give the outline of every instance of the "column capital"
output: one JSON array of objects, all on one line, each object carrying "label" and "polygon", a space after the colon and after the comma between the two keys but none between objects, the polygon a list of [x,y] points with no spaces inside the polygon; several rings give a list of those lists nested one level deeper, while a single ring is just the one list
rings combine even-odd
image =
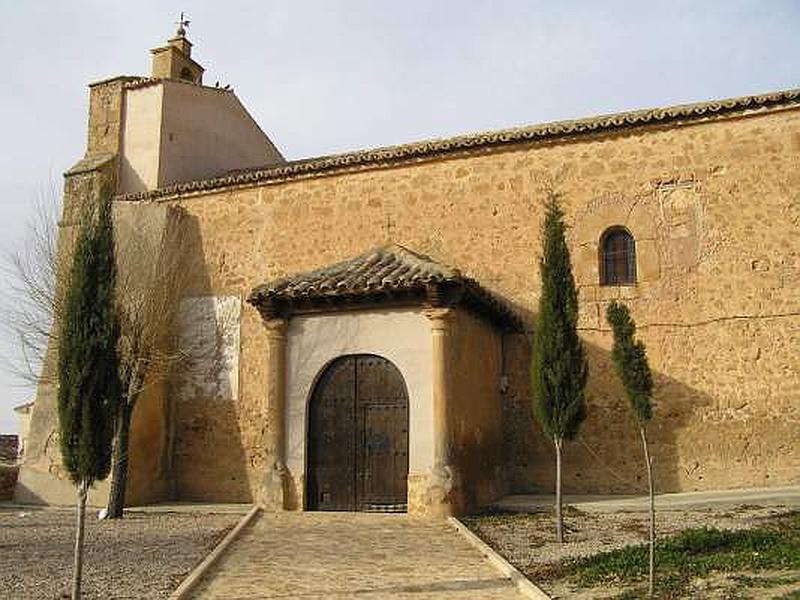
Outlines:
[{"label": "column capital", "polygon": [[447,328],[448,324],[454,320],[455,316],[455,309],[449,308],[430,308],[423,311],[423,315],[430,320],[432,329],[437,330],[442,330]]},{"label": "column capital", "polygon": [[285,339],[288,327],[288,320],[281,318],[273,318],[269,319],[264,319],[263,322],[269,339]]}]

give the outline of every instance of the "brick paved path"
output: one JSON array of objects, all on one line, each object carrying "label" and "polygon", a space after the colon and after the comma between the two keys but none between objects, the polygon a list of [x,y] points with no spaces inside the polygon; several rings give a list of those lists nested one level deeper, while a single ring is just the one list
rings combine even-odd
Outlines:
[{"label": "brick paved path", "polygon": [[502,577],[484,558],[445,522],[411,519],[405,515],[342,513],[265,513],[260,516],[227,551],[218,564],[200,584],[194,598],[237,599],[253,599],[258,598],[311,600],[356,598],[360,600],[375,600],[387,598],[422,600],[434,599],[449,600],[513,600],[523,598],[509,580]]}]

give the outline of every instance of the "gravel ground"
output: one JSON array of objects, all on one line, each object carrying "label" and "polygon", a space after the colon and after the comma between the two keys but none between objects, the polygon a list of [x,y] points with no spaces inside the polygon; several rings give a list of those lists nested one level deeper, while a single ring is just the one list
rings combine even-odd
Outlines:
[{"label": "gravel ground", "polygon": [[[463,518],[465,524],[545,591],[556,597],[578,598],[583,596],[563,582],[542,579],[543,566],[559,563],[563,560],[586,556],[647,542],[649,517],[645,512],[593,513],[579,511],[570,507],[565,510],[566,543],[562,545],[555,542],[555,519],[551,512],[539,512],[524,514],[500,514]],[[710,508],[686,510],[658,510],[656,517],[657,535],[668,535],[685,529],[705,526],[734,530],[756,527],[771,517],[789,512],[793,509],[785,507],[763,507],[742,505],[730,508]],[[589,590],[587,598],[596,596],[598,590]]]},{"label": "gravel ground", "polygon": [[[87,511],[87,522],[83,579],[83,597],[89,599],[166,599],[185,577],[240,519],[240,514],[165,513],[127,513],[123,520],[97,521],[95,511]],[[74,511],[61,510],[27,510],[0,508],[0,598],[29,599],[59,599],[71,586],[75,525]]]}]

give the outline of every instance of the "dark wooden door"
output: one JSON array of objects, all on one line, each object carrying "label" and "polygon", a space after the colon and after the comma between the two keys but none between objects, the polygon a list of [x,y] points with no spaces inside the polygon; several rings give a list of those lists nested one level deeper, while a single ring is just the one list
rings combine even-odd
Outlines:
[{"label": "dark wooden door", "polygon": [[318,382],[311,400],[309,420],[308,471],[309,508],[320,510],[352,510],[355,499],[355,481],[356,477],[354,456],[356,439],[355,419],[356,415],[355,396],[355,357],[345,357],[334,362],[326,370]]},{"label": "dark wooden door", "polygon": [[407,499],[408,449],[408,397],[402,376],[393,364],[382,358],[369,354],[338,358],[326,369],[314,390],[309,408],[308,471],[308,508],[312,510],[405,510]]}]

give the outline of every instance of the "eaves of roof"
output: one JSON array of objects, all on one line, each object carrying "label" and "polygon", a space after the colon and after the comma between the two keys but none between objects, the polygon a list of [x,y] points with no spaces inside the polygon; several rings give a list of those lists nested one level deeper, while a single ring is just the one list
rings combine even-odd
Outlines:
[{"label": "eaves of roof", "polygon": [[[282,182],[295,179],[324,176],[332,173],[378,167],[426,160],[470,151],[485,150],[541,141],[568,140],[603,133],[610,133],[647,126],[678,125],[738,116],[800,105],[800,88],[758,95],[660,108],[632,111],[582,119],[554,122],[517,128],[439,139],[288,162],[282,165],[238,171],[221,177],[175,184],[150,191],[121,195],[118,200],[150,200],[215,191],[220,189]],[[148,85],[147,81],[128,83],[127,86]]]},{"label": "eaves of roof", "polygon": [[373,249],[353,258],[322,268],[269,282],[255,287],[246,300],[258,309],[265,319],[289,317],[293,315],[321,313],[386,306],[462,306],[507,331],[524,331],[524,323],[505,300],[485,289],[475,280],[465,276],[458,270],[396,244]]}]

